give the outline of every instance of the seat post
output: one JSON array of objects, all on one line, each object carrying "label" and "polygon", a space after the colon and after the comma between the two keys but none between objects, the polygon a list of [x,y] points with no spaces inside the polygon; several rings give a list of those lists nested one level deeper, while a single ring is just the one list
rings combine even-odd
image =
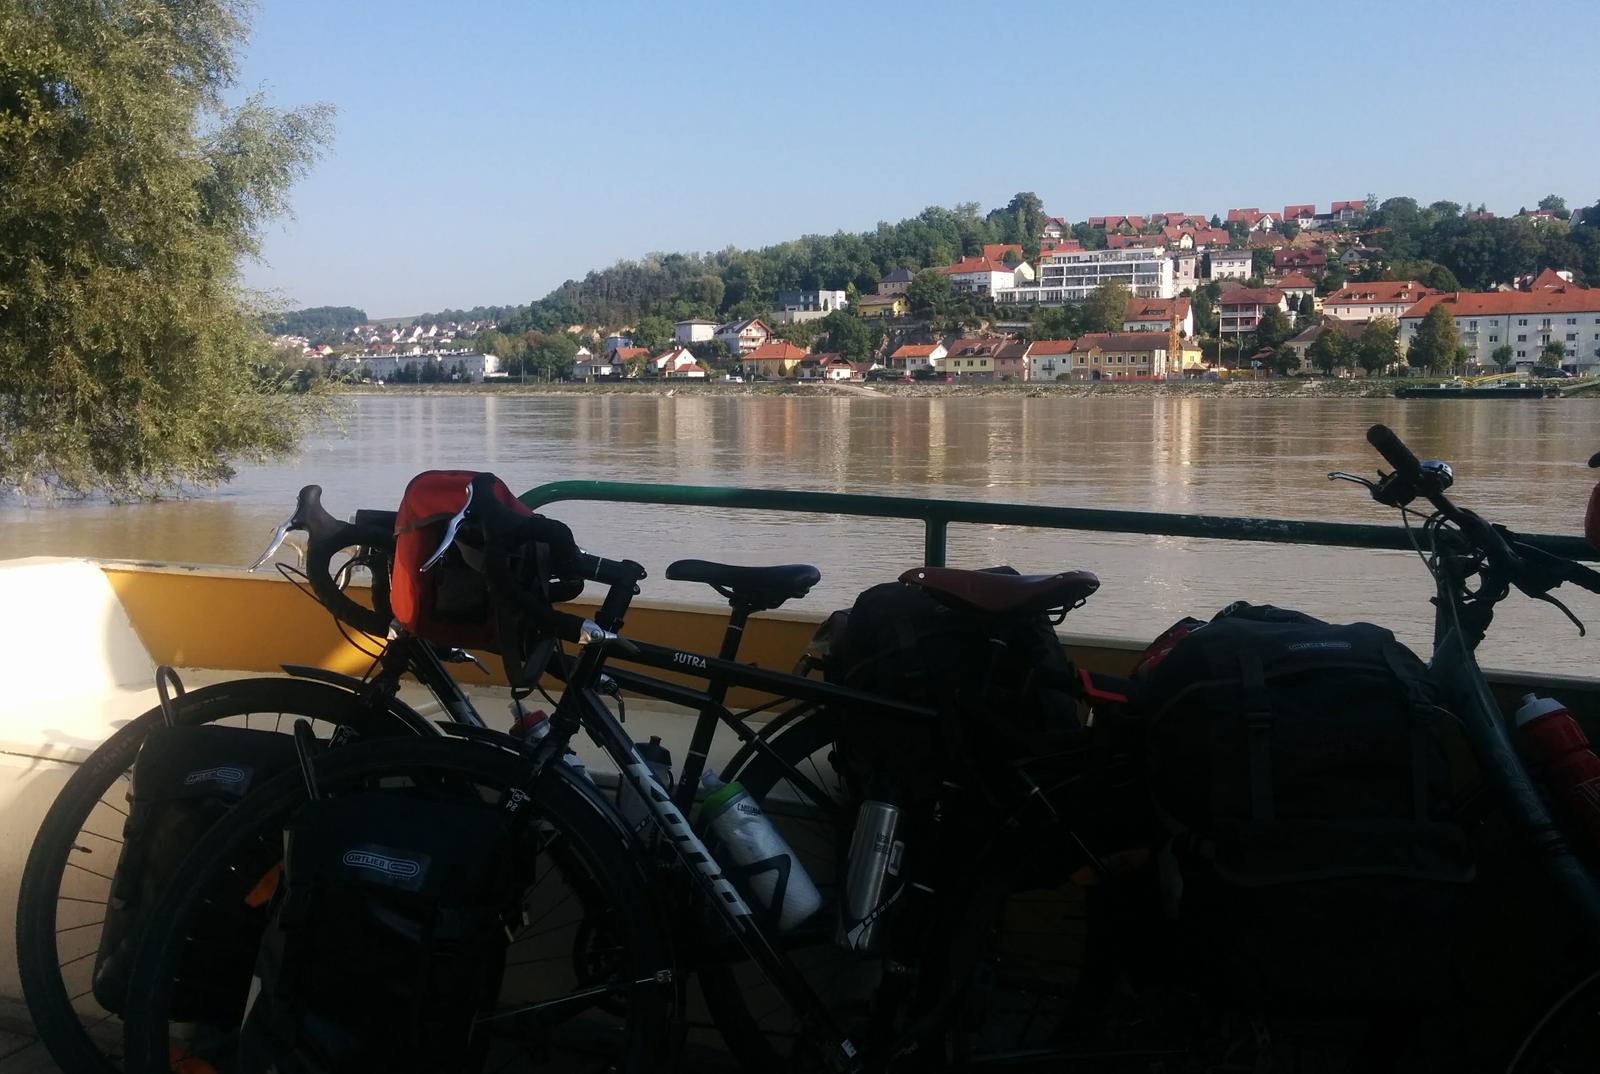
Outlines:
[{"label": "seat post", "polygon": [[[720,659],[730,661],[735,660],[742,642],[743,633],[752,609],[750,604],[735,597],[730,600],[731,613],[725,629],[724,637],[718,655]],[[721,680],[711,680],[706,693],[719,703],[725,698],[727,691],[727,683]]]},{"label": "seat post", "polygon": [[[721,706],[728,691],[727,682],[712,678],[705,692],[710,704],[700,712],[685,755],[677,793],[674,797],[680,808],[688,812],[692,807],[719,719],[710,706]],[[749,603],[730,597],[731,612],[718,657],[732,662],[737,656],[744,628],[752,609]]]}]

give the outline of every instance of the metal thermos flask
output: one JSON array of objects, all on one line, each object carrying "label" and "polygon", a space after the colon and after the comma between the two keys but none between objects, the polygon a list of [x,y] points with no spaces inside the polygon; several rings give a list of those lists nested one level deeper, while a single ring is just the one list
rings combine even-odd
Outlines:
[{"label": "metal thermos flask", "polygon": [[840,916],[834,941],[845,949],[864,953],[874,951],[882,939],[885,914],[901,894],[904,845],[898,836],[901,809],[886,802],[867,799],[859,808],[856,826],[848,854],[845,880],[840,899]]}]

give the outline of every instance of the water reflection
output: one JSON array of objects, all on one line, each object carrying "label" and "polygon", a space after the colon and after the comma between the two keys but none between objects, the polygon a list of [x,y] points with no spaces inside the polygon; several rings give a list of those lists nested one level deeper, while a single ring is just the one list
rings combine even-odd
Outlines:
[{"label": "water reflection", "polygon": [[[1461,500],[1516,528],[1576,533],[1589,483],[1584,461],[1600,443],[1592,405],[1581,401],[1450,401],[944,397],[932,399],[468,396],[362,396],[352,400],[343,433],[318,436],[290,464],[244,468],[232,485],[192,500],[120,507],[91,502],[47,508],[0,504],[0,555],[81,555],[242,564],[250,560],[304,482],[319,482],[334,512],[394,504],[410,476],[429,467],[492,468],[519,489],[562,478],[756,486],[1202,513],[1384,522],[1386,516],[1351,486],[1329,486],[1326,470],[1376,468],[1363,432],[1374,420],[1392,424],[1421,454],[1453,461]],[[1143,639],[1185,613],[1207,613],[1236,598],[1291,604],[1330,618],[1377,617],[1422,645],[1428,636],[1427,578],[1414,556],[997,528],[959,527],[952,531],[952,563],[1006,563],[1037,571],[1082,565],[1100,572],[1105,586],[1066,626]],[[710,592],[660,581],[660,570],[673,558],[700,556],[746,563],[809,561],[825,570],[814,604],[832,606],[919,560],[920,526],[867,520],[571,503],[553,508],[594,549],[637,558],[654,572],[646,595],[710,600]],[[1596,651],[1551,610],[1520,602],[1496,624],[1487,659],[1583,673],[1593,671]]]}]

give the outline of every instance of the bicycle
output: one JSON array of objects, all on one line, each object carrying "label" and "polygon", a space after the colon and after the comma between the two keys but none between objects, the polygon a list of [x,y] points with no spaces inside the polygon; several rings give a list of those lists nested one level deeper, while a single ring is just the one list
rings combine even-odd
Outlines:
[{"label": "bicycle", "polygon": [[[712,965],[748,959],[805,1022],[794,1044],[830,1067],[857,1070],[864,1060],[836,1012],[812,987],[790,953],[814,944],[815,933],[796,940],[778,933],[728,879],[716,857],[690,826],[677,800],[655,781],[606,703],[600,687],[611,675],[626,683],[635,677],[608,664],[608,656],[650,669],[689,670],[713,684],[705,693],[672,687],[674,697],[726,721],[731,714],[713,697],[732,687],[744,687],[823,706],[848,704],[921,728],[939,717],[930,709],[820,681],[625,638],[611,630],[547,606],[505,568],[509,551],[531,540],[550,540],[549,520],[512,515],[489,495],[476,495],[470,517],[483,531],[484,560],[492,589],[522,616],[529,636],[556,637],[577,645],[577,657],[558,666],[566,685],[545,740],[525,750],[517,783],[507,786],[504,767],[489,771],[508,746],[475,734],[468,741],[344,746],[316,764],[316,783],[326,789],[347,774],[355,785],[382,778],[409,778],[405,766],[447,756],[466,773],[474,755],[485,759],[481,782],[495,786],[500,800],[541,802],[547,780],[566,786],[570,774],[558,763],[573,735],[582,730],[615,761],[624,780],[649,807],[665,862],[635,838],[610,846],[610,872],[625,875],[628,862],[656,863],[672,880],[652,882],[656,891],[684,890],[691,899],[672,919],[675,929],[711,916],[710,931],[697,931],[699,959],[674,958],[654,968],[571,981],[575,992],[518,1008],[522,1017],[581,1007],[575,996],[633,1004],[648,979],[675,1003],[685,967],[702,974]],[[167,996],[171,939],[200,906],[231,850],[250,839],[270,837],[305,796],[301,780],[280,780],[244,801],[198,845],[154,919],[134,972],[134,1008],[127,1023],[130,1070],[159,1069],[168,1047]],[[1072,574],[1035,578],[951,571],[945,596],[958,603],[995,597],[1017,615],[1074,606],[1098,585],[1091,576]],[[932,1004],[914,1005],[902,988],[879,988],[903,1008],[903,1034],[871,1045],[885,1056],[909,1052],[946,1028],[929,1023],[960,996],[931,975]],[[600,614],[619,622],[634,592],[637,568],[584,554],[579,561],[583,578],[609,581]],[[811,782],[769,748],[757,751],[795,787]],[[1013,842],[994,841],[991,856],[998,862],[1016,859]],[[842,812],[825,794],[814,791],[811,805],[825,815]],[[639,1060],[631,1043],[621,1043],[612,1059],[622,1065]],[[775,742],[783,743],[804,728],[826,726],[801,720]],[[964,980],[964,961],[939,960]],[[960,897],[949,904],[958,919],[969,902]],[[647,1017],[636,1032],[648,1035],[656,1023]],[[634,1042],[635,1029],[629,1020],[622,1038]],[[589,801],[613,823],[610,809]],[[975,884],[985,895],[993,885],[985,880]],[[693,795],[686,778],[678,794]],[[1005,866],[991,876],[1011,878]]]}]

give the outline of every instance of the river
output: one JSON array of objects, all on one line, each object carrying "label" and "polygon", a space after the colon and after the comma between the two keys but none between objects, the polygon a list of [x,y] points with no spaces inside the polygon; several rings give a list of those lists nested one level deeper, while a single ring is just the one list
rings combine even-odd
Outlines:
[{"label": "river", "polygon": [[[329,509],[342,516],[359,506],[394,507],[409,477],[426,467],[491,469],[518,491],[558,478],[801,489],[1180,512],[1373,522],[1395,520],[1354,485],[1327,482],[1329,469],[1371,472],[1379,462],[1363,438],[1371,422],[1390,423],[1422,457],[1447,458],[1456,468],[1458,501],[1516,529],[1576,534],[1592,476],[1583,463],[1600,445],[1597,410],[1585,401],[1443,401],[989,396],[961,398],[439,395],[354,395],[340,424],[308,440],[297,459],[243,468],[231,484],[187,499],[119,506],[94,501],[53,505],[0,502],[0,556],[75,555],[239,565],[251,562],[304,483],[321,483]],[[974,566],[1007,563],[1029,573],[1083,567],[1100,574],[1102,590],[1061,629],[1145,640],[1184,614],[1206,615],[1236,599],[1292,606],[1329,619],[1375,618],[1424,649],[1430,633],[1429,579],[1413,554],[959,525],[951,530],[950,563]],[[920,561],[921,524],[747,512],[574,503],[550,507],[594,551],[637,559],[651,571],[644,597],[704,602],[717,599],[708,589],[661,579],[670,560],[695,556],[747,564],[812,562],[825,580],[806,603],[818,612],[847,604],[854,593]],[[1600,650],[1550,608],[1516,597],[1506,604],[1483,651],[1485,664],[1593,674]],[[1572,606],[1600,627],[1600,599],[1574,594]]]}]

